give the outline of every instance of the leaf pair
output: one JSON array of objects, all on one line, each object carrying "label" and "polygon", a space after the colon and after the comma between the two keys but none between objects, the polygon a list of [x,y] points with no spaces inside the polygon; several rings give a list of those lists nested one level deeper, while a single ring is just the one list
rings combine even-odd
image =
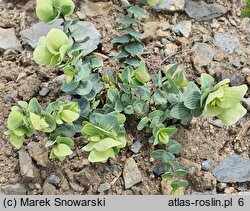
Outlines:
[{"label": "leaf pair", "polygon": [[75,6],[73,1],[71,0],[36,0],[36,13],[38,18],[42,21],[46,23],[52,24],[60,15],[65,16],[69,16],[73,13]]},{"label": "leaf pair", "polygon": [[50,30],[46,37],[43,37],[45,36],[40,37],[38,45],[35,50],[33,54],[35,62],[38,64],[43,65],[47,65],[52,68],[57,66],[58,65],[63,61],[66,54],[70,48],[71,45],[67,36],[64,32],[58,29],[55,28]]}]

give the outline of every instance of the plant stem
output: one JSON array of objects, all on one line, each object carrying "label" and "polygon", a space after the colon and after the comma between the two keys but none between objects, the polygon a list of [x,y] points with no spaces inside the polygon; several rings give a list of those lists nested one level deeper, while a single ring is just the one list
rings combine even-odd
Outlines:
[{"label": "plant stem", "polygon": [[[65,17],[63,15],[61,16],[65,23],[67,21]],[[71,36],[72,34],[72,32],[70,28],[68,26],[68,31],[70,34]],[[71,37],[74,43],[76,43],[76,41],[74,37],[72,35]]]}]

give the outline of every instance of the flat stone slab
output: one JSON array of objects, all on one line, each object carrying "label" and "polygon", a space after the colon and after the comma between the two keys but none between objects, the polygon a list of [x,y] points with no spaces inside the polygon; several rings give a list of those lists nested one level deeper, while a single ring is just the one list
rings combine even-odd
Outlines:
[{"label": "flat stone slab", "polygon": [[233,155],[223,160],[217,167],[212,170],[213,175],[216,177],[217,181],[223,182],[226,183],[247,182],[250,181],[250,161],[245,159],[238,155]]},{"label": "flat stone slab", "polygon": [[23,49],[21,44],[17,38],[15,34],[15,30],[13,28],[3,29],[5,28],[0,28],[0,48],[5,50],[9,49],[13,49],[17,50],[21,52]]}]

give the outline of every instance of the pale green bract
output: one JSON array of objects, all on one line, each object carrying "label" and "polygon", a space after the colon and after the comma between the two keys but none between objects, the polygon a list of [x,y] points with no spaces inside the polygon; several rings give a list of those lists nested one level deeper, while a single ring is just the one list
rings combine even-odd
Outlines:
[{"label": "pale green bract", "polygon": [[36,13],[38,18],[42,21],[46,23],[52,24],[60,15],[66,16],[70,16],[73,12],[75,7],[74,2],[71,0],[37,0],[36,3]]},{"label": "pale green bract", "polygon": [[40,37],[38,45],[35,50],[34,53],[34,59],[37,64],[42,65],[47,65],[52,68],[53,68],[60,64],[63,60],[67,52],[70,48],[71,45],[67,36],[64,32],[58,29],[51,29],[45,38],[45,36]]},{"label": "pale green bract", "polygon": [[205,103],[204,113],[202,114],[209,116],[216,116],[226,125],[231,125],[235,123],[246,114],[246,110],[240,103],[242,99],[246,93],[248,89],[246,85],[237,86],[233,87],[229,87],[229,83],[230,81],[229,79],[225,79],[214,86],[214,91],[208,94],[208,96]]}]

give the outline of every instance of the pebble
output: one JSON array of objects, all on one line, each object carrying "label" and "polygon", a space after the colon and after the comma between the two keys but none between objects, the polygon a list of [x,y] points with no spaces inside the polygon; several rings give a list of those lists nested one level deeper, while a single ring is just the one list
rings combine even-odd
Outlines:
[{"label": "pebble", "polygon": [[195,43],[191,50],[193,51],[197,60],[199,61],[199,65],[202,66],[206,66],[212,62],[215,54],[215,52],[212,47],[208,44],[204,43]]},{"label": "pebble", "polygon": [[47,179],[47,182],[51,184],[55,184],[55,185],[59,184],[61,180],[60,177],[59,177],[54,173],[56,172],[52,172],[52,174],[51,172]]},{"label": "pebble", "polygon": [[157,164],[153,167],[153,171],[155,175],[159,177],[160,176],[165,173],[165,167],[159,164]]},{"label": "pebble", "polygon": [[10,102],[14,102],[15,100],[18,96],[18,91],[16,90],[12,91],[11,91],[6,94],[3,98],[3,99],[5,103]]},{"label": "pebble", "polygon": [[230,77],[230,85],[233,86],[237,86],[245,84],[245,80],[244,76],[243,76],[240,74],[236,74],[238,73],[234,74]]},{"label": "pebble", "polygon": [[101,183],[98,189],[98,192],[101,193],[102,193],[110,189],[111,187],[112,186],[108,183],[103,183],[102,185]]},{"label": "pebble", "polygon": [[[42,36],[46,36],[49,31],[53,28],[63,29],[61,25],[63,21],[62,19],[58,19],[52,24],[51,25],[40,22],[37,23],[32,25],[31,27],[21,31],[20,33],[26,40],[31,47],[34,48],[37,46],[40,37]],[[77,28],[82,27],[86,28],[80,33],[75,36],[75,39],[79,41],[80,40],[81,40],[85,37],[90,37],[90,38],[86,43],[82,44],[81,48],[89,48],[97,45],[100,43],[101,35],[97,30],[93,23],[84,21],[78,21],[78,23],[72,26],[71,29],[73,31]]]},{"label": "pebble", "polygon": [[228,183],[245,182],[250,181],[250,161],[245,159],[238,155],[232,155],[221,161],[221,162],[217,167],[212,170],[213,175],[216,177],[217,181]]},{"label": "pebble", "polygon": [[43,85],[42,83],[42,87],[40,91],[39,90],[39,95],[42,96],[46,96],[50,91],[49,84],[48,83],[44,83]]},{"label": "pebble", "polygon": [[172,11],[170,12],[179,11],[183,11],[184,9],[185,4],[185,0],[162,0],[162,1],[154,6],[152,7],[157,11]]},{"label": "pebble", "polygon": [[221,120],[220,119],[217,119],[210,121],[211,124],[219,128],[222,128],[224,126]]},{"label": "pebble", "polygon": [[134,159],[133,158],[130,158],[126,159],[123,172],[123,177],[125,185],[125,189],[126,189],[130,188],[136,184],[137,184],[142,181],[142,176]]},{"label": "pebble", "polygon": [[217,183],[217,187],[218,191],[223,192],[227,186],[227,183]]},{"label": "pebble", "polygon": [[243,98],[242,101],[243,105],[245,106],[248,111],[250,111],[250,97],[248,98]]},{"label": "pebble", "polygon": [[236,37],[231,35],[220,33],[216,33],[214,36],[215,41],[215,45],[220,48],[223,52],[232,54],[236,48],[238,48],[240,44],[239,39]]},{"label": "pebble", "polygon": [[50,184],[47,182],[45,182],[43,186],[43,195],[57,195],[57,191],[54,185]]},{"label": "pebble", "polygon": [[16,183],[18,184],[10,185],[6,186],[2,188],[4,192],[8,195],[26,195],[27,190],[26,190],[24,185],[19,183]]},{"label": "pebble", "polygon": [[14,28],[10,28],[6,29],[0,27],[0,49],[4,49],[5,50],[9,49],[13,49],[17,50],[21,52],[23,49],[21,44],[18,40],[15,34],[15,32]]},{"label": "pebble", "polygon": [[172,27],[172,31],[173,31],[177,34],[185,37],[188,38],[191,32],[192,26],[192,25],[191,21],[182,21]]},{"label": "pebble", "polygon": [[39,165],[45,167],[47,166],[49,162],[48,155],[48,151],[44,146],[43,142],[32,142],[27,145],[27,146],[29,154],[37,163]]},{"label": "pebble", "polygon": [[235,188],[233,187],[227,187],[224,191],[225,194],[230,194],[234,192],[235,192]]},{"label": "pebble", "polygon": [[187,0],[185,6],[185,11],[188,15],[190,17],[198,21],[208,20],[219,17],[227,12],[225,8],[223,6],[213,3],[215,4],[208,4],[203,1],[201,1]]},{"label": "pebble", "polygon": [[201,165],[201,169],[205,171],[209,171],[211,167],[213,161],[209,159],[210,160],[207,160],[203,161]]},{"label": "pebble", "polygon": [[142,145],[140,141],[135,141],[130,148],[131,151],[135,153],[138,153],[143,145]]},{"label": "pebble", "polygon": [[250,73],[250,68],[243,68],[242,71],[244,74]]},{"label": "pebble", "polygon": [[21,149],[18,153],[19,155],[20,171],[22,176],[24,180],[33,180],[35,177],[34,167],[32,163],[32,161],[28,153],[22,150]]}]

